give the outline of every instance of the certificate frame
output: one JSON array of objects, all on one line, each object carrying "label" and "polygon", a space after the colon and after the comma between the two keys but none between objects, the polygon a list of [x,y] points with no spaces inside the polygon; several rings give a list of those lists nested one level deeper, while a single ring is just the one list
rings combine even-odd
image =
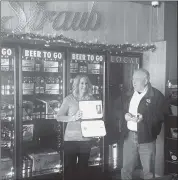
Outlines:
[{"label": "certificate frame", "polygon": [[82,120],[87,119],[99,119],[103,118],[103,112],[102,101],[100,100],[95,100],[93,101],[79,101],[79,110],[82,111],[82,118],[81,118]]},{"label": "certificate frame", "polygon": [[106,135],[106,131],[104,121],[102,120],[90,120],[86,121],[82,121],[81,124],[82,136],[85,137],[102,137]]}]

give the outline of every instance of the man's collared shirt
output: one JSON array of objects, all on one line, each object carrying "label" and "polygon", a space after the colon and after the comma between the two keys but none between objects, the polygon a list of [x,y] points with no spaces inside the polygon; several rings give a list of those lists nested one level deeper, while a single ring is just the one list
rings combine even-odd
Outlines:
[{"label": "man's collared shirt", "polygon": [[[144,92],[138,93],[139,92],[135,91],[131,99],[129,107],[129,113],[130,113],[135,116],[137,116],[137,113],[139,112],[137,112],[139,104],[144,95],[147,93],[148,87],[147,87],[142,91]],[[129,121],[127,123],[127,128],[132,131],[137,131],[137,122]]]}]

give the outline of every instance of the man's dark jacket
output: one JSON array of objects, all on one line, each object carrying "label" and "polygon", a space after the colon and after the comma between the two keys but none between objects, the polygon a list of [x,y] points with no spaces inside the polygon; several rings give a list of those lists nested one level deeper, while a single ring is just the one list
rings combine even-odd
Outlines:
[{"label": "man's dark jacket", "polygon": [[[147,93],[144,96],[141,100],[138,107],[138,113],[142,114],[143,116],[143,120],[138,123],[137,127],[138,139],[138,143],[148,143],[150,142],[155,141],[161,130],[162,124],[164,120],[165,114],[169,113],[168,112],[168,104],[166,101],[164,96],[160,91],[153,87],[149,84]],[[124,117],[125,113],[129,112],[129,107],[130,101],[133,95],[134,91],[130,92],[125,95],[124,96],[122,100],[123,104],[123,113],[122,128],[122,133],[121,133],[125,139],[129,131],[127,127],[127,123]]]}]

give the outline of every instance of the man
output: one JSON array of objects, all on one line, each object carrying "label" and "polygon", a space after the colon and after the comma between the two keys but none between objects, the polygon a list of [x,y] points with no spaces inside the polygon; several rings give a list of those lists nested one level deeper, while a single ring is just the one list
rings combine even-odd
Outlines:
[{"label": "man", "polygon": [[153,178],[154,174],[154,169],[156,149],[156,139],[159,134],[161,130],[162,124],[164,120],[164,114],[166,111],[168,106],[166,104],[163,94],[155,88],[151,86],[150,81],[150,77],[149,72],[143,69],[139,69],[134,72],[133,77],[133,86],[134,92],[131,93],[124,98],[124,106],[125,120],[123,121],[122,132],[124,132],[123,160],[123,167],[121,173],[122,180],[128,180],[132,179],[132,174],[135,168],[138,158],[140,158],[141,164],[143,168],[143,173],[144,179],[149,179]]}]

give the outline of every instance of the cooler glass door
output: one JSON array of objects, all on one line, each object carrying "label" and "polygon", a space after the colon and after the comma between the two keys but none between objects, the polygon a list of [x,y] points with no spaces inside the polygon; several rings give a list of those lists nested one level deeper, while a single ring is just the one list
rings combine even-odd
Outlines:
[{"label": "cooler glass door", "polygon": [[1,49],[1,53],[0,74],[0,84],[1,88],[0,105],[0,114],[1,130],[0,128],[1,134],[1,155],[0,159],[1,157],[0,163],[1,161],[0,179],[15,179],[14,175],[15,155],[14,149],[16,148],[15,145],[14,132],[15,134],[15,125],[14,125],[16,120],[15,115],[15,105],[16,107],[15,98],[15,71],[14,64],[16,59],[15,54],[15,48],[3,47]]},{"label": "cooler glass door", "polygon": [[23,155],[23,165],[22,174],[23,178],[42,175],[46,174],[57,173],[61,173],[63,168],[61,145],[62,143],[62,129],[61,124],[56,121],[55,116],[57,112],[60,107],[64,97],[65,65],[64,52],[46,49],[32,48],[25,48],[21,50],[22,91],[22,121],[23,147],[22,151]]},{"label": "cooler glass door", "polygon": [[[104,54],[97,51],[95,52],[90,51],[86,49],[82,49],[78,50],[74,50],[74,51],[70,50],[68,53],[68,59],[67,57],[68,62],[68,66],[67,70],[68,74],[68,94],[72,92],[72,86],[74,79],[77,75],[84,75],[88,76],[88,77],[91,82],[91,91],[93,95],[96,100],[102,100],[103,110],[103,116],[102,120],[105,120],[105,110],[104,112],[105,106],[105,61],[106,57]],[[89,166],[101,166],[104,170],[104,138],[100,137],[92,148],[90,154],[89,162]]]}]

